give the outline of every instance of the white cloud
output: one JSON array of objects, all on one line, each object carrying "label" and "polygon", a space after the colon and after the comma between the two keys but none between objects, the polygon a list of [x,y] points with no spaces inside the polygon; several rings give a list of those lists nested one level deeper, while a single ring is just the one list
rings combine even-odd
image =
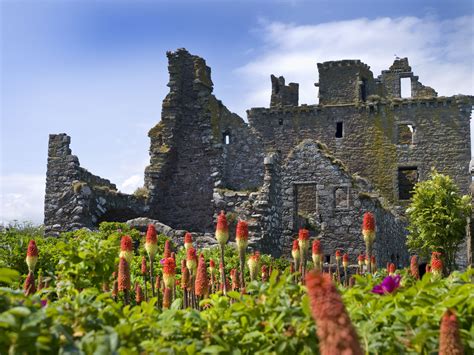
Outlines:
[{"label": "white cloud", "polygon": [[143,186],[143,174],[140,175],[136,174],[138,175],[133,175],[128,178],[121,184],[119,190],[125,193],[132,193],[139,187]]},{"label": "white cloud", "polygon": [[270,74],[283,75],[287,82],[296,82],[300,84],[300,103],[312,104],[317,102],[317,90],[313,83],[318,81],[317,62],[345,59],[360,59],[370,66],[375,77],[392,64],[395,55],[408,58],[414,72],[423,84],[433,87],[440,95],[473,94],[474,86],[472,57],[474,53],[473,46],[474,31],[472,24],[474,19],[471,15],[450,20],[441,21],[431,18],[406,17],[398,18],[358,19],[309,25],[302,25],[262,21],[261,33],[264,49],[259,56],[236,70],[236,74],[243,80],[244,96],[237,105],[239,114],[249,107],[268,106],[270,98],[271,86],[269,78]]},{"label": "white cloud", "polygon": [[39,224],[43,222],[43,213],[45,185],[45,175],[12,174],[10,175],[0,176],[0,183],[1,187],[0,196],[0,224],[6,224],[14,220],[22,222],[26,221]]}]

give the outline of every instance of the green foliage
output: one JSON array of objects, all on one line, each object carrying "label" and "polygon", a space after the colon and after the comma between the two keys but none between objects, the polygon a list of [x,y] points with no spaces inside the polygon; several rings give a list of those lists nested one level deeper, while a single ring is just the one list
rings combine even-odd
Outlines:
[{"label": "green foliage", "polygon": [[407,243],[410,250],[419,252],[422,256],[427,257],[431,251],[438,251],[443,253],[446,265],[449,270],[453,270],[455,266],[454,262],[456,252],[460,244],[465,237],[467,218],[470,214],[471,210],[471,202],[469,196],[460,196],[457,187],[450,177],[445,175],[440,174],[433,170],[430,179],[416,184],[414,194],[410,205],[406,212],[410,222]]},{"label": "green foliage", "polygon": [[[261,264],[271,265],[274,269],[269,282],[254,281],[247,283],[245,296],[231,290],[226,297],[219,293],[200,301],[201,310],[181,309],[181,289],[176,287],[176,299],[168,310],[161,310],[156,297],[137,305],[131,292],[132,304],[125,307],[120,298],[117,303],[108,292],[102,292],[102,283],[109,281],[118,261],[120,238],[125,233],[132,235],[137,242],[142,242],[142,235],[121,224],[102,224],[100,232],[78,231],[52,239],[45,245],[37,235],[40,255],[53,255],[46,248],[56,251],[57,264],[51,269],[46,260],[41,261],[43,270],[53,270],[51,286],[27,298],[17,286],[19,274],[5,265],[16,258],[8,259],[0,269],[0,282],[12,288],[0,287],[0,353],[87,353],[121,353],[191,354],[202,353],[227,354],[317,354],[316,327],[311,317],[308,297],[304,286],[294,283],[293,275],[288,274],[288,260],[261,255]],[[395,293],[381,296],[370,292],[374,285],[381,282],[385,275],[377,273],[373,276],[356,276],[356,286],[348,289],[339,286],[344,302],[366,352],[372,354],[429,354],[437,352],[440,319],[446,309],[453,309],[458,317],[466,353],[474,353],[474,303],[472,303],[474,271],[470,269],[464,273],[455,272],[447,278],[431,279],[429,275],[417,282],[402,269],[402,285]],[[132,283],[143,281],[140,271],[140,263],[143,247],[136,249],[131,265]],[[238,256],[234,247],[228,245],[225,250],[226,263],[229,269],[238,267]],[[155,269],[161,271],[160,260],[166,238],[159,235],[159,249]],[[218,247],[202,250],[206,257],[218,260]],[[26,241],[35,236],[17,231],[12,234]],[[182,248],[176,251],[179,277],[179,262],[185,255]],[[26,246],[19,249],[23,264]],[[11,236],[7,241],[16,247],[16,240]]]}]

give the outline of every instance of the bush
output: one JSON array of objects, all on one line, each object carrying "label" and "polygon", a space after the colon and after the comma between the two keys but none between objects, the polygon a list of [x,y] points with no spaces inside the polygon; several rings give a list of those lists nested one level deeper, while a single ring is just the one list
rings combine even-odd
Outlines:
[{"label": "bush", "polygon": [[410,223],[408,228],[409,232],[407,240],[407,245],[410,250],[418,252],[424,257],[428,257],[429,253],[433,251],[438,251],[442,253],[444,258],[446,267],[450,271],[455,269],[455,255],[459,245],[463,242],[466,232],[467,217],[471,214],[471,200],[469,196],[460,196],[457,187],[450,177],[445,175],[440,174],[433,170],[430,179],[416,184],[414,194],[410,205],[406,212]]}]

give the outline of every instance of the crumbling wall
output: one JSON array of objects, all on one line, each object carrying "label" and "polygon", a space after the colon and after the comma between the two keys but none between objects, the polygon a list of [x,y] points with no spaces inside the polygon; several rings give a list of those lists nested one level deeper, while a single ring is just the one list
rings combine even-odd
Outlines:
[{"label": "crumbling wall", "polygon": [[376,93],[376,84],[369,66],[363,63],[359,60],[343,60],[339,61],[330,61],[322,63],[318,63],[319,83],[314,84],[319,87],[319,103],[322,105],[334,105],[347,104],[366,101],[369,96]]},{"label": "crumbling wall", "polygon": [[[297,233],[299,228],[308,228],[313,236],[321,236],[325,255],[331,256],[338,249],[349,254],[353,261],[359,254],[364,252],[365,248],[361,232],[362,217],[365,212],[371,211],[375,214],[377,222],[377,237],[374,248],[379,267],[390,261],[396,262],[400,265],[406,265],[408,261],[408,253],[405,246],[406,228],[406,220],[389,208],[389,204],[374,191],[367,181],[351,176],[345,167],[338,160],[334,158],[326,147],[320,143],[313,140],[304,140],[288,155],[282,166],[280,187],[281,201],[281,214],[282,236],[279,241],[282,249],[288,252],[293,238]],[[315,194],[313,199],[315,207],[313,215],[300,215],[299,204],[298,187],[304,185],[313,185]]]},{"label": "crumbling wall", "polygon": [[[358,173],[372,182],[385,198],[395,203],[399,203],[398,178],[398,168],[416,167],[420,180],[426,179],[432,167],[452,177],[463,193],[467,193],[470,182],[469,166],[470,156],[470,131],[469,124],[472,98],[463,96],[423,99],[395,99],[391,100],[372,98],[364,104],[342,105],[328,107],[320,105],[304,105],[296,107],[272,108],[254,108],[248,111],[249,123],[263,140],[266,151],[280,151],[284,155],[304,139],[317,139],[326,144],[336,157],[345,163],[351,172]],[[399,144],[399,131],[403,126],[410,124],[414,130],[412,144]],[[342,125],[342,137],[336,137],[338,124]]]},{"label": "crumbling wall", "polygon": [[285,85],[285,80],[283,76],[277,77],[271,74],[271,81],[272,87],[270,107],[278,107],[290,105],[291,106],[298,106],[299,92],[299,84],[295,83],[289,83],[289,85]]},{"label": "crumbling wall", "polygon": [[[180,49],[175,52],[168,52],[170,80],[168,85],[171,90],[163,102],[162,119],[160,123],[149,131],[151,141],[150,152],[150,163],[145,172],[145,185],[149,192],[149,203],[153,217],[174,228],[203,232],[212,231],[214,227],[213,217],[214,209],[213,193],[215,188],[227,188],[239,190],[256,189],[261,183],[263,176],[263,169],[260,162],[263,158],[263,146],[240,117],[232,113],[212,94],[213,88],[210,69],[202,58],[192,55],[184,49]],[[226,135],[229,140],[226,145]]]},{"label": "crumbling wall", "polygon": [[390,98],[401,98],[401,78],[410,78],[411,88],[411,98],[429,98],[437,96],[437,92],[433,89],[431,87],[425,86],[418,80],[418,76],[415,76],[408,62],[408,58],[401,58],[395,60],[388,70],[384,70],[378,78],[383,87],[383,96]]},{"label": "crumbling wall", "polygon": [[44,222],[46,234],[53,235],[60,232],[73,230],[85,227],[94,228],[101,220],[116,221],[125,221],[131,218],[148,214],[144,199],[118,192],[116,186],[108,180],[94,175],[80,166],[77,156],[73,155],[70,148],[70,137],[65,134],[52,134],[49,138],[45,204],[45,217]]}]

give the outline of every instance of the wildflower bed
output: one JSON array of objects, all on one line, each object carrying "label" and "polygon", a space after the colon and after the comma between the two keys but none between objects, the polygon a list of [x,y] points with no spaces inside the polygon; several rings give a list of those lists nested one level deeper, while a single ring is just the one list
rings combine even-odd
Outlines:
[{"label": "wildflower bed", "polygon": [[[265,282],[259,274],[250,282],[249,269],[245,270],[245,294],[228,289],[226,297],[218,291],[196,300],[196,310],[190,307],[183,309],[184,294],[179,285],[175,287],[174,299],[167,309],[163,307],[163,291],[153,298],[150,283],[147,290],[149,301],[137,299],[136,288],[131,286],[129,305],[124,305],[125,299],[122,293],[114,296],[113,288],[109,290],[105,286],[114,282],[112,275],[119,263],[120,241],[124,234],[129,235],[134,243],[143,242],[140,234],[123,225],[109,223],[101,226],[100,232],[81,231],[52,239],[12,230],[2,234],[0,253],[0,281],[4,287],[0,287],[0,353],[113,353],[130,354],[144,352],[162,354],[192,354],[196,353],[245,354],[254,353],[313,354],[318,352],[319,344],[306,287],[294,279],[299,273],[292,274],[288,260],[261,255],[258,262],[273,270]],[[439,350],[440,320],[449,308],[456,314],[465,353],[474,353],[474,300],[473,271],[455,272],[445,278],[426,273],[421,280],[416,280],[408,270],[396,270],[402,282],[394,292],[381,295],[371,292],[387,275],[386,270],[378,270],[374,274],[356,275],[353,287],[336,286],[357,334],[363,350],[372,354],[405,353],[433,353]],[[42,289],[28,296],[19,288],[29,272],[24,261],[29,239],[36,239],[39,253],[35,274],[41,274]],[[142,258],[147,253],[140,246],[129,255],[121,255],[130,259],[131,284],[143,285]],[[240,255],[232,248],[226,246],[224,255],[226,272],[239,268]],[[219,260],[219,248],[201,251],[205,260]],[[168,243],[168,248],[175,249],[177,264],[186,259],[185,248],[176,248]],[[160,257],[165,254],[165,236],[157,236],[157,252]],[[156,271],[163,276],[164,267],[157,258],[154,264]],[[176,279],[181,281],[181,269],[176,267]],[[308,274],[312,267],[308,263]]]}]

